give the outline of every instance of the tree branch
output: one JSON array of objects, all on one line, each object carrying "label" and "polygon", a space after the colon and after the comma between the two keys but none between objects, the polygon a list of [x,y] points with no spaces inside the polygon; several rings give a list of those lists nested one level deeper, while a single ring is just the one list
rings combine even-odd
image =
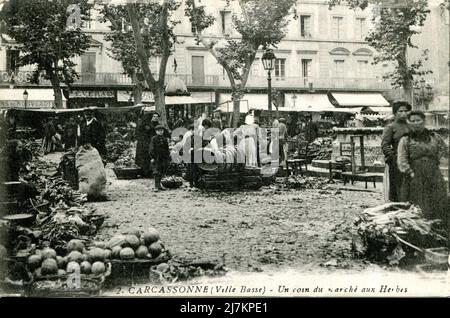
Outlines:
[{"label": "tree branch", "polygon": [[148,57],[145,51],[141,31],[134,4],[132,3],[127,3],[127,7],[130,20],[133,30],[135,41],[136,46],[136,50],[141,67],[145,79],[147,83],[150,88],[156,86],[156,81],[149,67],[148,62]]},{"label": "tree branch", "polygon": [[169,42],[170,36],[169,36],[167,24],[168,20],[168,0],[164,0],[162,7],[162,10],[160,18],[160,25],[162,32],[162,56],[159,71],[159,82],[164,83],[165,76],[167,63],[170,55],[170,46]]}]

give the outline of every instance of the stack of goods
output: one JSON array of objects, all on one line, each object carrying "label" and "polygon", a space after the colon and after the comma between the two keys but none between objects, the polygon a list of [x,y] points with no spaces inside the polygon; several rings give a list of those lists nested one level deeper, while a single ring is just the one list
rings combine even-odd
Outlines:
[{"label": "stack of goods", "polygon": [[170,176],[163,178],[161,181],[162,186],[166,188],[171,189],[180,188],[183,184],[183,178],[176,176]]},{"label": "stack of goods", "polygon": [[[89,209],[83,206],[87,197],[72,189],[69,183],[61,178],[58,174],[57,164],[44,161],[37,156],[30,162],[30,169],[22,173],[22,178],[37,187],[38,195],[33,199],[28,200],[28,205],[20,207],[24,211],[31,211],[34,216],[33,223],[26,226],[15,221],[9,221],[1,224],[1,229],[7,233],[5,243],[8,257],[14,265],[14,269],[8,271],[7,276],[11,279],[18,280],[26,280],[26,275],[17,275],[16,268],[21,268],[21,264],[26,263],[26,258],[31,252],[34,256],[36,247],[46,246],[60,255],[66,251],[66,245],[73,239],[83,239],[88,240],[94,236],[104,221],[105,216],[97,213],[94,209]],[[47,261],[44,265],[44,272],[47,272],[47,268],[54,272],[53,261]],[[55,255],[51,251],[49,255]]]},{"label": "stack of goods", "polygon": [[447,246],[446,229],[440,220],[429,220],[424,217],[420,208],[409,203],[388,203],[377,207],[364,210],[362,214],[355,222],[356,232],[353,238],[352,245],[354,253],[358,256],[367,258],[371,261],[376,262],[387,263],[391,265],[399,265],[401,260],[417,260],[424,255],[419,252],[425,249]]},{"label": "stack of goods", "polygon": [[318,138],[308,145],[308,154],[310,154],[312,159],[319,160],[331,160],[331,156],[333,148],[332,145],[332,139],[328,137],[324,138]]},{"label": "stack of goods", "polygon": [[138,231],[133,231],[133,233],[117,235],[113,237],[106,243],[105,247],[111,251],[112,277],[117,281],[125,280],[126,281],[140,278],[148,278],[149,271],[151,266],[166,262],[171,259],[170,253],[161,242],[159,232],[154,228],[150,227],[142,233]]},{"label": "stack of goods", "polygon": [[80,240],[72,240],[67,243],[65,254],[57,255],[56,251],[48,247],[41,250],[37,249],[27,258],[27,267],[33,274],[34,278],[30,288],[30,294],[46,296],[50,295],[61,296],[80,294],[98,294],[102,288],[106,277],[110,275],[111,267],[109,261],[111,257],[111,251],[93,246],[86,249],[84,243]]}]

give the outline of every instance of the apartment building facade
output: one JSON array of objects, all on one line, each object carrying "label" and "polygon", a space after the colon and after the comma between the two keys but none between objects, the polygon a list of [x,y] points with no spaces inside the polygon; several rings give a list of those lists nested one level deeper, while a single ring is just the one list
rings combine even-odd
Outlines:
[{"label": "apartment building facade", "polygon": [[[390,85],[381,79],[385,65],[372,65],[374,52],[363,39],[371,27],[371,10],[351,10],[344,6],[339,6],[330,11],[323,0],[299,0],[296,6],[298,20],[291,15],[286,37],[274,49],[276,59],[271,86],[283,96],[282,107],[297,107],[303,103],[302,96],[310,103],[314,99],[306,98],[308,94],[327,94],[331,103],[340,104],[338,98],[334,99],[330,94],[342,92],[356,96],[353,101],[354,105],[386,106],[386,101],[370,105],[370,100],[365,102],[363,93],[381,94],[390,90]],[[91,23],[84,26],[84,30],[93,37],[91,46],[87,52],[75,59],[80,76],[69,93],[64,94],[68,105],[75,107],[85,105],[109,106],[128,105],[133,103],[130,92],[133,84],[130,78],[123,74],[121,63],[111,58],[108,54],[109,43],[104,40],[105,33],[109,31],[108,26],[95,20],[98,11],[93,10]],[[175,32],[182,43],[176,46],[174,54],[170,57],[167,69],[167,81],[174,77],[181,78],[192,93],[191,104],[213,104],[216,108],[230,100],[230,88],[228,79],[224,71],[207,49],[196,43],[189,20],[184,14],[183,3],[174,15],[181,23],[176,26]],[[6,91],[27,89],[30,95],[27,107],[33,107],[31,92],[46,88],[49,92],[46,97],[47,103],[35,103],[36,107],[50,106],[53,95],[48,82],[43,81],[37,86],[29,83],[31,66],[18,69],[14,64],[21,47],[2,34],[0,57],[0,82],[3,100],[0,104],[3,108],[13,105],[21,106],[20,94],[5,93]],[[238,38],[238,33],[233,29],[232,16],[238,9],[235,4],[228,7],[225,0],[206,0],[201,3],[206,5],[207,11],[216,17],[215,24],[203,32],[207,38],[219,40],[219,44],[227,38]],[[249,107],[260,107],[267,104],[267,75],[261,62],[263,52],[261,48],[252,66],[244,99]],[[156,71],[160,61],[159,57],[150,57],[150,68]],[[152,102],[152,95],[146,91],[142,102]],[[14,94],[16,102],[6,103],[6,99]],[[321,105],[306,105],[313,108]],[[323,102],[323,98],[314,98]],[[177,66],[175,71],[174,60]]]}]

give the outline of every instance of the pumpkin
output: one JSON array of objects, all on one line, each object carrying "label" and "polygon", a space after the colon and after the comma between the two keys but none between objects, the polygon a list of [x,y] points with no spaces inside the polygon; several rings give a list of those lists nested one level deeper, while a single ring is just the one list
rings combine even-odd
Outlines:
[{"label": "pumpkin", "polygon": [[120,252],[120,259],[125,260],[131,260],[135,258],[135,254],[132,248],[126,247],[127,248],[123,248]]},{"label": "pumpkin", "polygon": [[52,275],[57,274],[58,268],[58,266],[56,260],[52,258],[46,258],[42,263],[41,267],[41,271],[42,275]]},{"label": "pumpkin", "polygon": [[152,228],[149,228],[144,232],[142,236],[146,245],[148,246],[153,243],[158,241],[160,238],[159,232],[154,228],[150,227]]}]

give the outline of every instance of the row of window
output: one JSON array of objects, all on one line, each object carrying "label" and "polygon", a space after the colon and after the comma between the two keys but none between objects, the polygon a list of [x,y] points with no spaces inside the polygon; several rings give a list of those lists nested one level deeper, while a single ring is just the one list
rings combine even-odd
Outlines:
[{"label": "row of window", "polygon": [[[346,20],[343,16],[333,16],[332,19],[332,32],[333,38],[338,39],[344,39],[346,36],[346,28],[345,24]],[[308,14],[309,15],[300,15],[299,19],[300,23],[300,34],[302,38],[313,38],[313,26],[312,15]],[[362,17],[357,17],[355,23],[355,38],[359,40],[364,40],[367,34],[367,19]],[[231,23],[232,25],[231,12],[229,11],[221,11],[221,30],[222,34],[226,35],[230,34],[232,28]],[[191,28],[191,32],[195,35],[196,31],[195,27],[192,24]]]},{"label": "row of window", "polygon": [[[369,78],[369,64],[368,60],[357,60],[355,65],[356,69],[356,77],[361,78]],[[301,71],[300,76],[305,78],[308,77],[314,77],[313,66],[313,59],[309,59],[301,59]],[[333,76],[337,78],[345,78],[345,73],[346,61],[343,59],[335,59],[333,62]],[[286,77],[286,58],[276,58],[274,72],[275,77]],[[256,58],[252,66],[251,70],[250,75],[257,76],[262,76],[261,68],[260,63],[261,63],[259,58]]]},{"label": "row of window", "polygon": [[[345,39],[346,29],[345,24],[346,20],[341,16],[333,16],[332,19],[332,32],[333,38],[338,39]],[[300,15],[300,33],[302,38],[312,38],[313,36],[312,15]],[[355,38],[359,40],[364,40],[367,34],[367,23],[366,18],[357,17],[355,23]]]},{"label": "row of window", "polygon": [[[86,73],[95,72],[95,53],[88,52],[82,56],[81,63],[82,73]],[[19,56],[19,50],[8,49],[6,52],[6,67],[7,71],[18,71],[17,60]],[[313,59],[303,58],[301,61],[301,77],[310,77],[315,75],[312,69],[313,63]],[[345,59],[335,59],[333,62],[333,68],[334,76],[338,78],[345,77]],[[275,62],[274,75],[281,78],[286,76],[286,58],[277,58]],[[192,59],[192,67],[193,73],[198,72],[200,77],[204,75],[204,59],[202,55],[197,57],[193,56]],[[356,76],[362,78],[368,78],[368,60],[357,60],[356,69]],[[251,76],[263,76],[260,58],[256,58],[252,65],[250,73]],[[225,71],[223,71],[223,75],[225,75]]]}]

